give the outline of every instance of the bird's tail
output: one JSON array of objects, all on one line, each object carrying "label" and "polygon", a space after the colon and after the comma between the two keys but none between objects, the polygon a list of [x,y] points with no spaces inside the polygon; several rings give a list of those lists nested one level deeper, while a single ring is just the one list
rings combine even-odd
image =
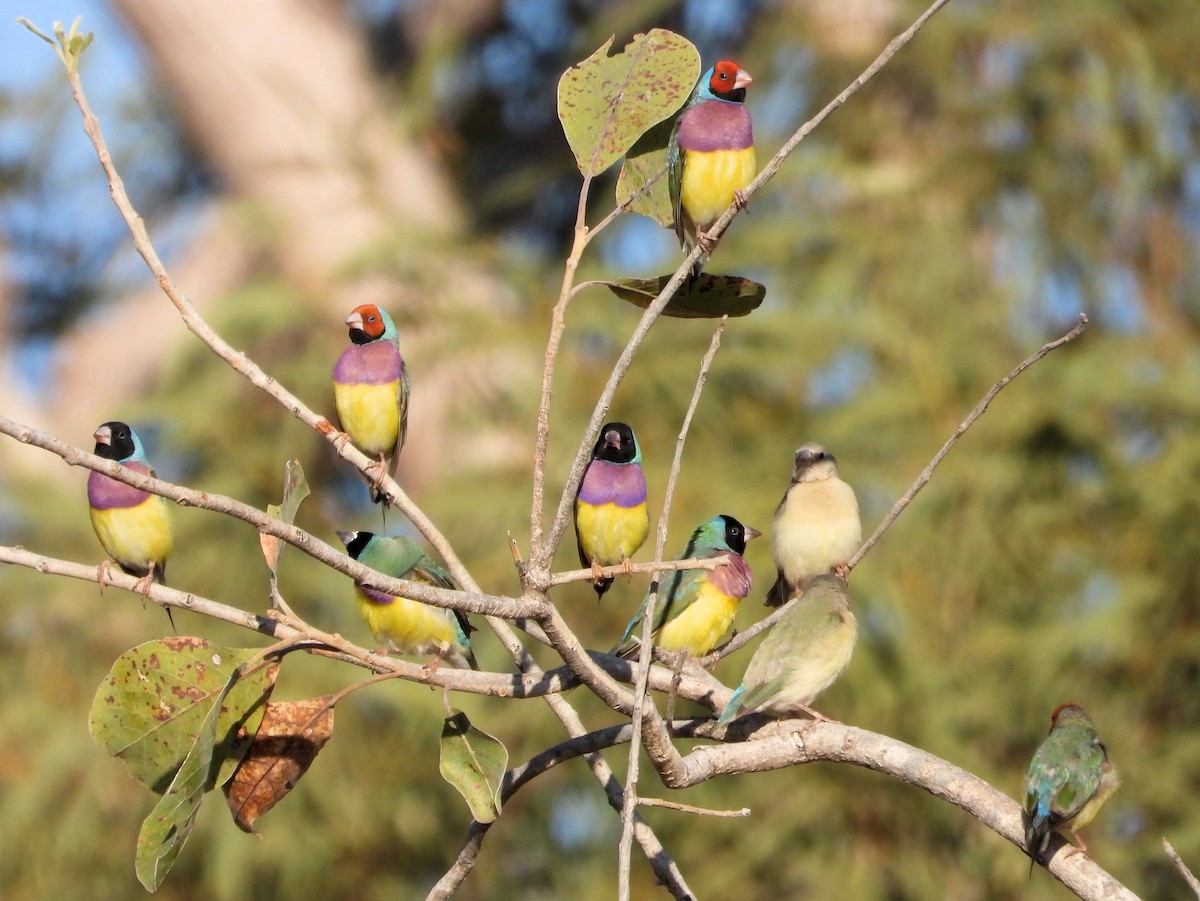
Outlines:
[{"label": "bird's tail", "polygon": [[734,692],[726,706],[716,721],[716,725],[723,725],[735,718],[739,710],[741,698],[745,691],[744,685],[738,687]]}]

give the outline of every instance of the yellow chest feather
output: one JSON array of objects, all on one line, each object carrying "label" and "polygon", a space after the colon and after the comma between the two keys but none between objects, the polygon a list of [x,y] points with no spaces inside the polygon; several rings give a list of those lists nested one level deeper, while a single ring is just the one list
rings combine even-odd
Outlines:
[{"label": "yellow chest feather", "polygon": [[712,650],[731,627],[741,599],[727,596],[710,584],[705,584],[701,589],[698,598],[681,613],[662,627],[655,641],[658,646],[671,651],[684,651],[693,656],[702,656]]},{"label": "yellow chest feather", "polygon": [[378,385],[354,385],[350,386],[334,384],[335,405],[342,428],[349,434],[354,442],[365,454],[374,455],[391,452],[397,443],[400,417],[399,408],[400,382],[396,381],[388,384]]},{"label": "yellow chest feather", "polygon": [[649,531],[649,516],[644,504],[631,508],[620,507],[612,503],[595,506],[581,503],[577,505],[576,520],[581,547],[587,558],[605,566],[618,564],[631,557],[645,542]]},{"label": "yellow chest feather", "polygon": [[360,613],[367,624],[374,639],[383,645],[404,654],[418,655],[437,654],[453,646],[457,640],[457,631],[448,611],[397,596],[390,604],[375,604],[360,590],[356,590],[356,599]]},{"label": "yellow chest feather", "polygon": [[706,152],[691,151],[687,153],[680,189],[680,201],[696,228],[706,232],[733,201],[735,191],[744,189],[753,179],[756,173],[755,150],[751,147],[741,150],[725,150]]},{"label": "yellow chest feather", "polygon": [[97,536],[108,555],[117,562],[133,569],[152,568],[154,564],[164,563],[172,551],[173,539],[166,501],[158,496],[151,496],[138,506],[103,510],[90,509],[90,517]]}]

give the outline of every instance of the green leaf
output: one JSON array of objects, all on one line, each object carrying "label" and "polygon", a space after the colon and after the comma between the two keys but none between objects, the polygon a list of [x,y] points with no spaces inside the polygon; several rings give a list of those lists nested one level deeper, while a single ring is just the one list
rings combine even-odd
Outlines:
[{"label": "green leaf", "polygon": [[612,37],[590,57],[565,72],[558,84],[558,112],[564,131],[582,173],[589,177],[602,172],[623,156],[646,131],[678,110],[689,96],[698,78],[700,61],[697,49],[683,37],[662,28],[637,35],[619,54],[607,55],[613,43]]},{"label": "green leaf", "polygon": [[[303,469],[298,460],[291,460],[286,463],[283,499],[280,505],[266,505],[268,515],[292,524],[301,504],[311,493],[306,481]],[[259,538],[262,551],[273,577],[276,573],[283,542],[275,536],[260,533]]]},{"label": "green leaf", "polygon": [[122,760],[131,776],[157,793],[162,793],[175,777],[201,731],[215,697],[224,697],[217,725],[219,738],[211,781],[214,785],[228,776],[249,747],[261,721],[278,669],[277,664],[263,666],[239,681],[225,698],[226,686],[236,668],[256,655],[256,649],[216,647],[199,638],[183,636],[156,640],[137,646],[119,657],[98,688],[89,716],[89,730],[94,740],[114,756]]},{"label": "green leaf", "polygon": [[[718,318],[725,315],[733,317],[746,316],[761,305],[765,297],[766,290],[764,285],[739,276],[702,274],[685,281],[663,311],[663,315],[679,318]],[[665,275],[648,279],[625,278],[608,284],[610,290],[619,297],[643,309],[647,308],[669,282],[672,276]]]},{"label": "green leaf", "polygon": [[236,668],[227,678],[221,690],[212,701],[183,762],[167,790],[148,817],[144,820],[138,837],[135,864],[136,876],[149,893],[157,890],[173,865],[194,824],[204,792],[209,788],[208,777],[212,766],[223,705],[238,680]]},{"label": "green leaf", "polygon": [[674,211],[671,199],[667,171],[667,149],[675,122],[673,117],[654,126],[641,137],[627,153],[617,181],[616,198],[618,205],[628,204],[628,210],[647,216],[665,227],[672,228],[674,223]]},{"label": "green leaf", "polygon": [[440,741],[440,760],[439,767],[442,777],[464,797],[475,819],[481,823],[490,823],[499,816],[501,808],[500,792],[508,760],[508,751],[499,740],[475,728],[462,711],[455,711],[445,720]]}]

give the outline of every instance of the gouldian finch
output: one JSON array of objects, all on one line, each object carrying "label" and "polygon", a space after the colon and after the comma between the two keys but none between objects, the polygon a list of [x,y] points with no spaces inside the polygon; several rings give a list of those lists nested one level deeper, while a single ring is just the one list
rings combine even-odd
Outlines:
[{"label": "gouldian finch", "polygon": [[813,580],[798,603],[772,627],[752,658],[738,687],[718,719],[718,723],[724,723],[744,713],[762,710],[784,716],[805,712],[817,719],[826,719],[808,706],[841,675],[849,663],[857,638],[857,624],[850,607],[845,581],[836,575],[824,574]]},{"label": "gouldian finch", "polygon": [[[152,583],[165,583],[165,563],[172,550],[173,539],[167,501],[160,496],[135,488],[94,470],[89,476],[87,488],[90,517],[94,530],[107,555],[126,573],[140,578],[137,587],[145,597]],[[139,437],[125,422],[111,421],[103,424],[94,431],[95,455],[114,461],[136,472],[154,477]],[[106,564],[102,564],[100,578],[103,585],[103,570]],[[174,627],[170,608],[166,611]]]},{"label": "gouldian finch", "polygon": [[697,276],[712,247],[707,232],[735,199],[744,206],[744,190],[756,174],[751,117],[743,104],[747,88],[754,79],[734,62],[723,59],[703,74],[676,124],[668,146],[668,179],[676,232],[686,252],[699,242],[706,253],[692,270]]},{"label": "gouldian finch", "polygon": [[575,524],[580,562],[585,567],[591,566],[595,572],[593,579],[596,593],[601,598],[613,582],[613,576],[601,577],[598,572],[599,567],[629,563],[631,557],[645,543],[649,530],[649,517],[646,506],[647,489],[641,465],[641,453],[632,429],[624,422],[610,422],[603,426],[580,484],[575,503]]},{"label": "gouldian finch", "polygon": [[[753,574],[743,557],[746,543],[761,534],[728,515],[720,515],[698,526],[678,559],[705,558],[729,555],[729,561],[712,570],[694,569],[663,573],[655,609],[654,644],[661,648],[694,656],[703,656],[713,649],[731,626],[741,600],[750,592]],[[637,653],[643,620],[649,599],[649,593],[626,627],[621,645],[612,652],[630,659]]]},{"label": "gouldian finch", "polygon": [[[356,582],[356,597],[359,611],[376,641],[403,654],[418,655],[433,654],[460,669],[479,669],[467,638],[471,628],[464,613],[448,609],[433,607],[413,600],[386,594]],[[338,535],[350,556],[383,574],[453,590],[461,589],[448,573],[428,557],[412,539],[405,537],[383,537],[368,531],[338,531]]]},{"label": "gouldian finch", "polygon": [[1047,847],[1051,832],[1069,831],[1081,849],[1086,851],[1086,845],[1076,831],[1091,821],[1119,784],[1116,772],[1089,716],[1077,704],[1063,704],[1053,712],[1050,731],[1033,756],[1027,777],[1025,810],[1027,850],[1031,857],[1031,868]]},{"label": "gouldian finch", "polygon": [[771,547],[778,574],[765,602],[767,606],[779,607],[816,576],[835,570],[844,578],[849,573],[846,564],[861,544],[861,524],[856,496],[852,488],[839,478],[835,458],[822,445],[809,443],[797,448],[791,483],[776,510],[772,528]]},{"label": "gouldian finch", "polygon": [[349,329],[350,347],[343,351],[333,369],[333,386],[336,410],[343,429],[363,454],[379,457],[379,473],[372,491],[372,500],[377,503],[384,499],[378,483],[393,470],[406,436],[408,402],[410,387],[407,371],[399,349],[398,331],[390,315],[373,304],[364,304],[354,309],[345,321]]}]

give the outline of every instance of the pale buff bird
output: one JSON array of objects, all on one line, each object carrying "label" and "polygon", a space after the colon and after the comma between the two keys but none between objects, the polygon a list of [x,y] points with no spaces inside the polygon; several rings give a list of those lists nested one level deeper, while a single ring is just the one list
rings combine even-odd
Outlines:
[{"label": "pale buff bird", "polygon": [[767,595],[766,606],[779,607],[817,576],[834,571],[844,578],[849,573],[846,564],[861,544],[862,532],[857,501],[853,489],[839,478],[835,458],[822,445],[810,443],[797,448],[791,484],[776,510],[771,535],[772,554],[778,570],[777,579]]},{"label": "pale buff bird", "polygon": [[810,704],[843,673],[850,661],[857,638],[857,622],[851,610],[844,579],[832,574],[823,574],[813,580],[801,598],[768,633],[749,663],[742,681],[718,719],[720,725],[744,713],[765,711],[782,717],[804,712],[822,721],[826,718],[810,708]]}]

